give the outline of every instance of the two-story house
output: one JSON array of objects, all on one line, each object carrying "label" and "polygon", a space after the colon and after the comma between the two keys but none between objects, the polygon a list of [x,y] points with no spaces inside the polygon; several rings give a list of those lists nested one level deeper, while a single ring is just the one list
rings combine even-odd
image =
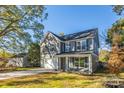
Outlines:
[{"label": "two-story house", "polygon": [[48,32],[45,37],[41,43],[41,67],[43,67],[47,69],[54,69],[64,71],[80,71],[78,72],[86,73],[90,74],[94,72],[96,68],[96,65],[98,61],[98,50],[99,46],[98,29],[96,28],[94,29],[90,29],[88,30],[75,33],[61,36],[55,34],[51,32]]}]

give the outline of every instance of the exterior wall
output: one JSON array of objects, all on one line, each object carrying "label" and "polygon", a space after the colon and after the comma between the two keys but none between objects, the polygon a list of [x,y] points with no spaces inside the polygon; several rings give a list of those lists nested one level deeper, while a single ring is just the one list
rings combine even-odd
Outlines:
[{"label": "exterior wall", "polygon": [[28,63],[27,56],[25,56],[23,57],[11,58],[8,62],[6,66],[11,66],[22,67],[26,67],[31,65]]},{"label": "exterior wall", "polygon": [[[65,58],[65,62],[66,66],[65,65],[66,70],[64,71],[77,71],[76,68],[71,69],[73,68],[71,68],[70,70],[69,65],[70,58],[68,57],[73,57],[80,58],[87,57],[88,58],[87,62],[88,60],[88,67],[87,68],[83,67],[84,68],[80,68],[77,70],[81,73],[86,73],[91,74],[93,72],[92,63],[92,56],[93,55],[89,54],[75,55],[77,54],[73,55],[59,55],[58,58],[61,59],[59,58],[64,57]],[[61,66],[61,61],[59,59],[59,70]]]},{"label": "exterior wall", "polygon": [[44,67],[46,69],[58,69],[58,59],[54,57],[52,58],[49,57],[49,56],[45,56],[47,57],[44,57],[43,61],[42,59],[41,62],[42,67]]},{"label": "exterior wall", "polygon": [[[81,55],[69,55],[63,56],[65,55],[61,56],[62,55],[58,56],[59,60],[62,56],[63,57],[65,58],[65,62],[66,66],[65,65],[66,70],[64,71],[80,71],[78,72],[83,73],[92,74],[94,71],[95,73],[95,71],[97,67],[98,58],[97,55],[93,54],[86,54],[88,55],[83,54]],[[68,57],[73,57],[80,58],[87,57],[88,59],[88,67],[86,68],[87,67],[81,68],[79,68],[79,70],[74,69],[76,68],[71,69],[73,68],[70,69],[69,65],[70,59],[69,61],[70,58]],[[59,70],[62,70],[60,69],[61,67],[61,62],[60,59],[58,64],[59,66]]]},{"label": "exterior wall", "polygon": [[58,39],[51,34],[48,34],[47,38],[45,39],[41,46],[40,52],[41,54],[41,67],[45,68],[46,69],[58,69],[58,58],[57,60],[56,55],[58,52],[59,54],[61,50],[60,49],[60,42],[57,40]]},{"label": "exterior wall", "polygon": [[97,68],[98,56],[96,55],[92,55],[92,68],[93,72],[95,72]]},{"label": "exterior wall", "polygon": [[23,67],[30,67],[30,63],[28,61],[28,56],[27,55],[23,57]]},{"label": "exterior wall", "polygon": [[[96,53],[97,53],[98,47],[97,48],[97,43],[94,43],[98,40],[94,39],[94,37],[86,37],[88,38],[83,38],[71,40],[63,42],[60,43],[61,48],[60,46],[61,52],[62,53],[67,52],[92,52],[93,54],[93,52]],[[70,47],[69,50],[70,51],[66,51],[66,43],[68,43],[69,44],[69,48],[70,46],[71,48],[70,43],[72,42],[75,42],[74,47],[74,51],[71,50],[71,49]],[[93,49],[90,49],[89,45],[87,44],[89,44],[88,41],[90,38],[92,41],[92,45]],[[85,41],[86,41],[86,45],[85,48],[87,49],[82,49],[82,42]],[[79,50],[77,50],[77,42],[80,42],[80,45],[81,49]]]},{"label": "exterior wall", "polygon": [[[59,57],[65,57],[66,59],[66,70],[68,70],[68,57],[88,57],[89,63],[89,74],[90,74],[95,71],[96,67],[96,63],[98,60],[98,48],[99,48],[98,44],[97,40],[98,42],[98,38],[96,38],[97,35],[95,34],[94,36],[90,37],[82,38],[73,40],[65,41],[59,41],[54,35],[50,34],[48,34],[48,35],[44,41],[41,46],[41,67],[43,67],[47,69],[60,69],[60,62]],[[92,39],[92,44],[93,48],[92,50],[90,49],[91,50],[87,49],[86,51],[82,51],[84,49],[79,50],[81,51],[78,51],[76,49],[76,43],[77,41],[81,41],[82,44],[82,39],[83,40],[87,40],[85,39],[89,40],[87,39]],[[72,52],[73,53],[72,54],[68,55],[59,55],[61,56],[56,55],[56,54],[67,52],[65,51],[66,50],[65,43],[67,43],[67,41],[70,45],[70,41],[71,42],[73,41],[75,42],[74,46],[75,44],[75,48],[74,51],[70,51],[72,50],[67,51],[68,52]],[[80,55],[79,53],[79,56],[77,52],[77,54],[73,54],[75,51],[78,52],[85,52],[83,53],[87,52],[89,54],[82,54]],[[95,55],[91,55],[93,54],[95,53]],[[81,46],[82,49],[82,45]],[[47,45],[47,49],[46,47]],[[51,47],[52,45],[52,49]],[[87,44],[87,41],[86,42]],[[87,46],[88,48],[88,45]]]},{"label": "exterior wall", "polygon": [[11,58],[7,64],[7,66],[14,66],[19,67],[23,67],[23,58],[12,58],[12,60]]}]

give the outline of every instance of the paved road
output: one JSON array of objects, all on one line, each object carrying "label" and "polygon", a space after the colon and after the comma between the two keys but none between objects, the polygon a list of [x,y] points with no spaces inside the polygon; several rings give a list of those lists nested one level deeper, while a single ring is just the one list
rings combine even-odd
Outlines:
[{"label": "paved road", "polygon": [[25,71],[16,71],[5,73],[0,73],[0,80],[9,79],[9,78],[18,77],[30,75],[33,75],[45,72],[53,72],[53,71],[40,68],[36,68],[38,69],[34,69]]}]

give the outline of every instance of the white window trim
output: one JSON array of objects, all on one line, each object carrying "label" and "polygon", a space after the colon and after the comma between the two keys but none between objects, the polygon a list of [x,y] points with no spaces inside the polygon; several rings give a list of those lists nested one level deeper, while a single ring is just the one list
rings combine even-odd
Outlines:
[{"label": "white window trim", "polygon": [[[83,39],[82,42],[82,44],[81,44],[83,47],[83,43],[84,41],[86,46],[85,47],[85,51],[87,47],[87,39]],[[83,48],[81,47],[82,49],[83,52]]]},{"label": "white window trim", "polygon": [[[73,45],[72,42],[75,43],[75,41],[71,41],[69,42],[70,44],[70,51],[75,51],[76,48],[74,43]],[[71,45],[72,45],[72,46],[71,47]]]},{"label": "white window trim", "polygon": [[[65,52],[69,52],[70,51],[70,47],[69,42],[65,42]],[[67,45],[68,45],[69,46],[67,46]],[[68,50],[67,48],[68,47]]]},{"label": "white window trim", "polygon": [[[81,51],[82,51],[82,41],[81,43],[82,40],[78,41],[76,41],[76,51]],[[77,43],[80,42],[80,50],[79,49],[77,50]]]}]

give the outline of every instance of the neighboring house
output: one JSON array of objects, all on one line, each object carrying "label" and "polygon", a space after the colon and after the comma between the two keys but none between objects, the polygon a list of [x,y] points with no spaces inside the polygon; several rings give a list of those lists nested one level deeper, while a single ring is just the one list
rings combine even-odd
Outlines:
[{"label": "neighboring house", "polygon": [[20,53],[20,54],[12,56],[9,60],[6,66],[10,66],[23,67],[28,67],[29,65],[27,57],[27,54],[25,53]]},{"label": "neighboring house", "polygon": [[96,69],[97,68],[96,65],[98,61],[98,50],[99,46],[98,29],[96,28],[94,29],[90,29],[88,30],[75,33],[61,36],[55,34],[51,32],[48,32],[45,37],[43,41],[41,43],[41,67],[43,67],[47,69],[52,69],[64,71],[78,71],[83,73],[87,73],[89,74],[93,73]]}]

